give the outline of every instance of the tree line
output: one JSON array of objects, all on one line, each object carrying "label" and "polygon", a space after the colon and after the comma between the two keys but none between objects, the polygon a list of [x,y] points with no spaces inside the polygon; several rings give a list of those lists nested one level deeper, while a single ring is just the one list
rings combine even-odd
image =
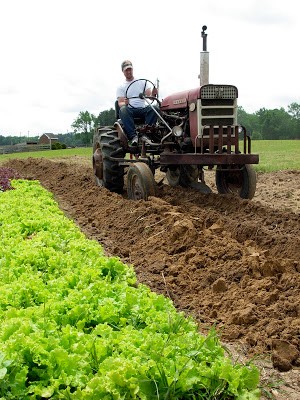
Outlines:
[{"label": "tree line", "polygon": [[[287,111],[283,108],[270,110],[270,109],[263,108],[251,114],[246,112],[242,107],[238,107],[237,111],[239,124],[244,126],[253,139],[258,140],[291,140],[300,139],[300,104],[294,102],[288,106]],[[74,121],[71,126],[73,130],[71,133],[62,133],[57,135],[59,142],[69,147],[88,146],[92,145],[94,131],[96,126],[112,126],[116,120],[115,111],[112,107],[111,109],[102,111],[97,116],[87,111],[81,111],[78,116]],[[0,135],[0,145],[12,145],[28,141],[27,137],[11,136],[4,136]],[[38,136],[34,137],[30,137],[30,141],[38,140]]]},{"label": "tree line", "polygon": [[287,139],[291,140],[296,139],[300,140],[300,104],[294,102],[289,105],[287,111],[283,108],[270,110],[263,108],[252,114],[248,114],[242,107],[238,107],[238,120],[239,124],[245,126],[247,130],[251,135],[253,139],[268,140],[283,140]]}]

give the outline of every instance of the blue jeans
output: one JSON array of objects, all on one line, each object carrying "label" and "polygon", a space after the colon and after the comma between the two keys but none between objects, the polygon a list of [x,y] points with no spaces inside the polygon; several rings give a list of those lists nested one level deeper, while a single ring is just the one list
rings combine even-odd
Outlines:
[{"label": "blue jeans", "polygon": [[157,115],[150,106],[143,108],[135,108],[128,106],[122,106],[119,111],[119,116],[124,126],[124,130],[129,140],[130,140],[136,135],[134,118],[145,118],[145,125],[154,125],[157,120]]}]

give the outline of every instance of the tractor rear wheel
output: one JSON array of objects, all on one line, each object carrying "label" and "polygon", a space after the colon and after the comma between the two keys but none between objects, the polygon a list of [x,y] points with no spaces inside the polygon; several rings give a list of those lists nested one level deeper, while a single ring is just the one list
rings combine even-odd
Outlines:
[{"label": "tractor rear wheel", "polygon": [[124,184],[124,167],[119,165],[119,162],[110,158],[124,158],[125,154],[124,150],[121,146],[118,136],[118,132],[108,128],[100,128],[94,136],[93,153],[93,167],[96,183],[100,186],[102,186],[113,192],[122,193]]},{"label": "tractor rear wheel", "polygon": [[146,163],[142,162],[138,162],[131,165],[130,166],[127,173],[127,188],[128,198],[132,200],[148,200],[148,196],[154,196],[156,189],[156,183],[152,172],[150,168]]},{"label": "tractor rear wheel", "polygon": [[245,165],[238,169],[234,170],[230,169],[224,169],[220,167],[217,167],[215,177],[218,193],[223,194],[235,194],[245,199],[252,199],[254,196],[256,188],[256,173],[252,165]]}]

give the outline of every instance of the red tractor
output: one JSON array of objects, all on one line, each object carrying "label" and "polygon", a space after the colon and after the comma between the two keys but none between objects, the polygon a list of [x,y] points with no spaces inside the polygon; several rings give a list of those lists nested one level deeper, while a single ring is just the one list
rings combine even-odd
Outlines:
[{"label": "red tractor", "polygon": [[[135,120],[136,130],[140,139],[138,145],[133,147],[129,146],[121,121],[118,117],[118,110],[116,106],[116,121],[113,126],[99,127],[95,130],[93,146],[93,170],[97,184],[117,193],[122,193],[124,186],[124,177],[127,171],[127,191],[129,200],[147,199],[155,194],[156,190],[155,171],[159,169],[166,174],[167,181],[172,186],[192,187],[205,193],[212,191],[205,183],[204,176],[205,169],[215,169],[215,178],[217,190],[221,194],[236,194],[242,198],[249,199],[253,198],[256,188],[256,174],[252,164],[258,164],[260,157],[256,154],[251,154],[251,139],[245,128],[237,124],[237,105],[238,91],[235,86],[226,84],[208,84],[208,53],[206,49],[206,26],[203,26],[201,35],[203,39],[203,52],[201,52],[200,83],[199,87],[170,95],[160,101],[155,97],[148,97],[141,93],[139,97],[143,99],[156,110],[158,117],[156,125],[148,126],[141,120]],[[151,142],[143,140],[144,135],[151,138]],[[144,82],[156,86],[145,78]]]}]

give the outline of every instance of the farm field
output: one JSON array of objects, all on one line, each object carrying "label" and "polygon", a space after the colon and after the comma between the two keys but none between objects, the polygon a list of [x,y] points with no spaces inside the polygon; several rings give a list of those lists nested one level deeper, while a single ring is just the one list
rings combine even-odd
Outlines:
[{"label": "farm field", "polygon": [[298,399],[300,388],[300,338],[300,302],[299,298],[300,280],[299,212],[300,204],[300,169],[263,173],[259,172],[257,192],[252,201],[217,195],[214,183],[214,177],[207,173],[207,182],[213,190],[213,194],[205,195],[191,190],[169,187],[158,173],[157,179],[159,183],[158,195],[147,202],[130,202],[126,197],[109,192],[96,186],[92,175],[91,158],[81,156],[71,157],[10,159],[3,164],[15,169],[28,179],[38,179],[46,189],[53,192],[63,211],[78,224],[80,228],[88,237],[98,240],[103,246],[107,255],[116,255],[126,263],[134,266],[139,281],[146,284],[154,291],[170,297],[178,309],[194,316],[198,322],[200,331],[206,332],[212,325],[216,326],[224,342],[237,357],[246,358],[256,357],[264,372],[263,377],[271,385],[280,387],[271,389],[275,399]]}]

